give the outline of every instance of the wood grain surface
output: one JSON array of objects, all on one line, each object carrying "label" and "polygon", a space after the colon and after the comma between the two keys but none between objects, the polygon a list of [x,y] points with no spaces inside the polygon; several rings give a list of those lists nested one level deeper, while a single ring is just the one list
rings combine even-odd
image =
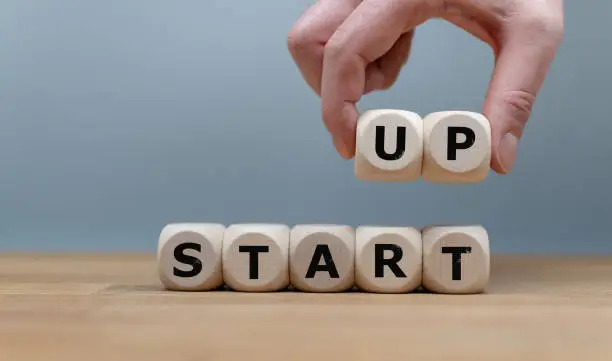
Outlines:
[{"label": "wood grain surface", "polygon": [[315,294],[288,292],[254,294],[225,291],[206,293],[184,293],[164,291],[157,279],[154,254],[0,254],[0,361],[59,360],[108,361],[305,360],[413,360],[417,361],[440,360],[593,361],[612,360],[612,257],[559,257],[493,256],[491,282],[485,295],[439,295],[422,293],[399,295],[384,295],[353,292],[338,294]]}]

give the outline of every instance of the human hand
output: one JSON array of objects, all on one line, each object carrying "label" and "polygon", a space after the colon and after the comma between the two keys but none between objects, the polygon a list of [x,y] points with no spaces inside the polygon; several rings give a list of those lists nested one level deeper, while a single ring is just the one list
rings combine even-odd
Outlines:
[{"label": "human hand", "polygon": [[355,104],[363,95],[373,91],[387,89],[394,84],[409,55],[415,28],[433,17],[445,19],[490,45],[495,55],[495,66],[482,112],[491,121],[492,141],[491,169],[499,173],[506,173],[513,169],[518,143],[529,117],[537,94],[543,82],[563,35],[564,19],[562,0],[319,0],[299,18],[289,33],[287,41],[290,52],[306,82],[322,98],[322,119],[339,154],[348,160],[354,156],[356,127],[358,114]]}]

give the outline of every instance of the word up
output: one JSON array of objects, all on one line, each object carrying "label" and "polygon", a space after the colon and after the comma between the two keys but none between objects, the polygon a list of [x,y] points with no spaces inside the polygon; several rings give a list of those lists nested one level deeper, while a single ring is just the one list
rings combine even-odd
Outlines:
[{"label": "word up", "polygon": [[388,293],[410,293],[422,286],[428,292],[458,294],[484,292],[489,280],[490,266],[489,239],[486,229],[477,225],[463,225],[430,226],[420,230],[413,227],[361,226],[354,229],[350,226],[330,224],[297,225],[291,228],[283,224],[248,223],[226,226],[215,223],[172,223],[162,229],[158,243],[158,271],[161,282],[168,290],[183,291],[212,291],[226,285],[230,290],[249,292],[274,292],[292,287],[303,292],[341,292],[356,288],[365,292]]},{"label": "word up", "polygon": [[464,111],[448,111],[432,113],[422,119],[417,113],[400,110],[381,109],[366,111],[360,116],[357,127],[355,165],[355,174],[358,179],[373,181],[395,182],[416,180],[420,177],[426,181],[437,183],[474,183],[482,181],[487,177],[490,168],[491,152],[491,131],[489,121],[482,114]]}]

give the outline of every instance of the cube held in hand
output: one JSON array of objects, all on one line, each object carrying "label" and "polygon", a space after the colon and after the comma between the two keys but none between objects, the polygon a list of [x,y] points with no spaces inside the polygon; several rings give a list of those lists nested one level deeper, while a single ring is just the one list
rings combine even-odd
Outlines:
[{"label": "cube held in hand", "polygon": [[430,114],[423,119],[424,139],[424,153],[421,178],[426,181],[436,183],[475,183],[483,181],[488,175],[491,158],[491,132],[489,120],[482,114],[464,111],[445,111]]},{"label": "cube held in hand", "polygon": [[423,150],[423,123],[421,118],[417,113],[401,110],[383,109],[381,110],[370,110],[363,113],[358,120],[356,139],[355,168],[355,174],[358,179],[373,181],[397,182],[404,181],[413,181],[418,179],[421,173]]}]

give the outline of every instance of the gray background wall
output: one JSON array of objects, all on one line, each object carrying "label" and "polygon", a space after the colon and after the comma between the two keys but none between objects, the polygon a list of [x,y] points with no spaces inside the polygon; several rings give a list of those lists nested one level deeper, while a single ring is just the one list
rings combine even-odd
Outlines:
[{"label": "gray background wall", "polygon": [[[589,6],[573,1],[566,1],[566,34],[522,141],[518,163],[510,176],[492,176],[481,185],[445,186],[419,182],[399,184],[364,183],[354,178],[352,164],[336,156],[320,118],[319,102],[302,80],[284,45],[287,32],[309,2],[303,0],[263,2],[114,0],[87,2],[76,0],[39,1],[2,0],[0,8],[0,250],[154,250],[159,232],[167,222],[182,221],[248,222],[386,224],[423,226],[434,223],[482,223],[489,231],[494,252],[611,253],[612,249],[608,229],[612,212],[610,142],[611,33],[600,30],[612,8],[610,1],[591,1]],[[393,90],[364,98],[359,108],[388,107],[409,109],[421,113],[457,108],[479,111],[494,62],[488,47],[450,24],[432,20],[417,30],[412,57]]]}]

